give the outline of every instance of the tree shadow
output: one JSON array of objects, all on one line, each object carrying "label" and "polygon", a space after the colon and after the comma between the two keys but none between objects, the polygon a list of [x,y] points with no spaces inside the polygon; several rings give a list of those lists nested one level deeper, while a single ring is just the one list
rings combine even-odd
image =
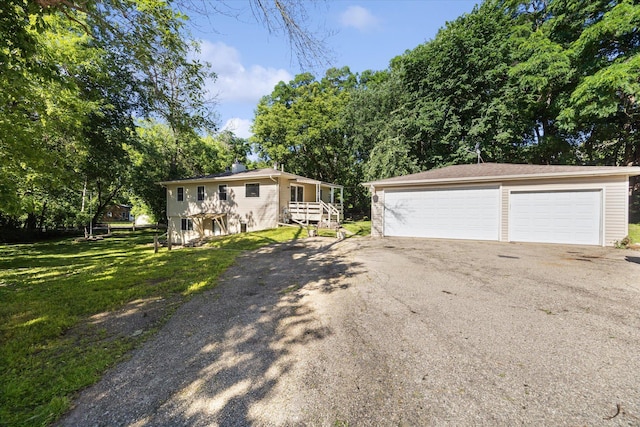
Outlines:
[{"label": "tree shadow", "polygon": [[240,256],[223,277],[217,287],[200,295],[181,307],[154,339],[132,354],[132,358],[105,375],[101,382],[88,389],[79,397],[74,409],[60,421],[60,425],[96,424],[101,425],[250,425],[260,422],[251,411],[254,404],[268,396],[297,363],[305,363],[295,359],[296,350],[332,335],[333,331],[324,325],[313,305],[313,294],[339,292],[348,287],[349,277],[362,271],[362,265],[337,254],[331,249],[341,243],[332,239],[314,238],[272,245]]},{"label": "tree shadow", "polygon": [[640,264],[640,257],[626,256],[625,259],[626,261],[634,263]]}]

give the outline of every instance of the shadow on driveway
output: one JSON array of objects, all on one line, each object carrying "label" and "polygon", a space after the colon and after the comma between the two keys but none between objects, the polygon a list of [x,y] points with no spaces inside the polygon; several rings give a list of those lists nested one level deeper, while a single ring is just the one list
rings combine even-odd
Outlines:
[{"label": "shadow on driveway", "polygon": [[[253,424],[264,416],[252,412],[252,405],[262,399],[278,386],[279,378],[288,373],[297,362],[293,354],[297,346],[304,346],[332,335],[332,330],[324,324],[305,297],[310,292],[333,293],[346,288],[345,279],[361,271],[360,265],[335,254],[340,243],[333,240],[315,238],[275,245],[242,255],[227,272],[217,287],[196,297],[180,308],[156,337],[134,352],[131,359],[113,369],[97,384],[81,394],[73,410],[60,421],[59,425],[234,425],[241,426]],[[272,413],[267,419],[273,420],[279,416]]]}]

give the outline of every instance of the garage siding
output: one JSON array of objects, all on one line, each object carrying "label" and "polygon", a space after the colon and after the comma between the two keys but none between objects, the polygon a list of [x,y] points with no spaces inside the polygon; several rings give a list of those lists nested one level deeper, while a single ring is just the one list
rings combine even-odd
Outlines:
[{"label": "garage siding", "polygon": [[384,234],[384,210],[385,190],[376,190],[372,196],[372,202],[371,200],[372,210],[372,224],[371,233],[372,237],[382,237]]},{"label": "garage siding", "polygon": [[[561,191],[598,190],[602,191],[603,205],[602,219],[603,225],[603,245],[610,246],[623,239],[628,233],[628,178],[624,176],[613,176],[611,177],[597,177],[527,180],[486,183],[488,185],[501,185],[500,202],[500,241],[509,241],[509,197],[511,191]],[[415,189],[414,187],[377,188],[372,197],[372,237],[382,237],[385,233],[384,215],[385,191],[393,191]],[[456,186],[440,185],[436,186],[420,187],[424,190],[448,188],[456,188]]]},{"label": "garage siding", "polygon": [[622,175],[617,177],[602,177],[554,180],[538,180],[533,183],[529,181],[521,181],[505,182],[502,188],[502,241],[509,241],[509,197],[511,191],[551,191],[602,190],[604,203],[603,214],[603,245],[610,246],[622,239],[628,234],[628,179]]}]

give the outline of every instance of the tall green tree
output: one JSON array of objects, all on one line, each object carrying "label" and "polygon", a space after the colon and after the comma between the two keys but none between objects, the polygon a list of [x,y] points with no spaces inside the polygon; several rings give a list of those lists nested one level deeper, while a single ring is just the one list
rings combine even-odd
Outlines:
[{"label": "tall green tree", "polygon": [[329,182],[339,183],[345,185],[346,197],[351,204],[357,203],[362,190],[359,185],[362,176],[357,154],[350,142],[344,117],[351,94],[358,84],[358,76],[351,73],[347,66],[339,69],[333,68],[327,70],[323,78],[318,81],[310,72],[297,75],[290,83],[281,82],[276,86],[271,94],[262,98],[256,110],[251,141],[261,157],[270,162],[275,162],[285,167],[287,171]]},{"label": "tall green tree", "polygon": [[158,185],[159,182],[172,179],[171,170],[175,168],[180,177],[190,177],[221,173],[235,161],[246,163],[250,147],[248,142],[226,131],[216,134],[199,135],[189,140],[188,144],[181,146],[182,153],[177,164],[173,165],[172,155],[175,148],[173,140],[174,134],[170,126],[164,123],[153,120],[147,120],[138,124],[136,129],[138,137],[136,144],[127,147],[127,152],[133,163],[132,178],[129,184],[129,190],[139,201],[145,205],[157,221],[162,222],[166,220],[166,200],[165,189]]},{"label": "tall green tree", "polygon": [[[215,116],[205,92],[204,81],[212,76],[209,66],[192,59],[198,46],[190,41],[186,16],[180,9],[202,12],[225,13],[232,6],[205,2],[140,0],[8,0],[0,4],[0,116],[0,223],[17,224],[19,219],[27,227],[36,228],[54,219],[58,224],[73,222],[73,218],[85,217],[89,209],[96,220],[108,204],[119,199],[121,192],[139,179],[135,175],[139,169],[132,161],[130,148],[138,145],[133,116],[158,118],[169,126],[172,148],[168,153],[169,167],[162,179],[180,177],[180,166],[195,159],[192,146],[200,144],[202,135],[215,128]],[[322,57],[322,42],[304,28],[305,10],[303,3],[286,0],[273,3],[249,0],[255,7],[255,16],[272,32],[288,35],[293,48],[309,59]],[[58,206],[74,206],[67,219],[60,218]],[[144,146],[136,149],[144,153]]]},{"label": "tall green tree", "polygon": [[513,36],[515,64],[509,72],[522,91],[520,110],[539,123],[537,138],[543,148],[533,160],[548,161],[572,161],[611,165],[639,162],[637,133],[638,113],[638,51],[640,39],[637,29],[640,22],[640,5],[630,0],[613,1],[597,0],[557,0],[548,2],[532,1],[507,1],[506,5],[515,22]]},{"label": "tall green tree", "polygon": [[[476,161],[476,146],[480,147],[483,158],[489,161],[524,161],[527,150],[527,124],[507,102],[516,91],[509,79],[511,19],[496,2],[487,2],[442,28],[433,40],[417,47],[392,60],[386,77],[378,83],[365,86],[364,95],[360,96],[360,105],[353,104],[355,110],[364,107],[374,114],[360,114],[354,139],[364,139],[356,133],[364,132],[373,143],[366,168],[368,180],[433,168],[448,164]],[[375,123],[378,133],[368,130],[369,123]]]},{"label": "tall green tree", "polygon": [[348,92],[342,88],[349,83],[352,76],[349,70],[345,68],[340,72],[331,68],[320,82],[310,73],[299,74],[289,83],[280,82],[274,89],[271,95],[263,97],[258,105],[252,129],[254,135],[251,140],[258,149],[259,154],[265,158],[283,165],[290,171],[296,173],[304,173],[324,181],[333,182],[340,178],[340,162],[345,160],[344,134],[341,128],[339,119],[341,111],[348,99]]}]

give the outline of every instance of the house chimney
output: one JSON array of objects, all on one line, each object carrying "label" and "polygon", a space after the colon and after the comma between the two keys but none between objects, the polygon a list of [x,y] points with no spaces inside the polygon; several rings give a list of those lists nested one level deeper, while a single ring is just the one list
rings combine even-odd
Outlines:
[{"label": "house chimney", "polygon": [[241,172],[246,171],[246,166],[236,160],[232,165],[231,170],[233,174]]}]

